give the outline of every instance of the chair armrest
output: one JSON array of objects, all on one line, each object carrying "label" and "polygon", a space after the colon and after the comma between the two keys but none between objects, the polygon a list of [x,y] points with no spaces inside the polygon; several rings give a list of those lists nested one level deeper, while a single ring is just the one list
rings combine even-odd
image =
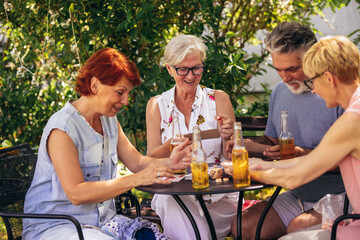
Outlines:
[{"label": "chair armrest", "polygon": [[[140,204],[136,196],[134,195],[130,192],[125,192],[116,197],[115,200],[116,206],[118,213],[122,214],[122,208],[121,204],[124,202],[125,205],[126,203],[126,201],[130,200],[132,205],[135,205],[136,215],[137,217],[141,217],[141,213]],[[124,198],[125,200],[122,199]]]},{"label": "chair armrest", "polygon": [[360,214],[344,214],[346,215],[342,215],[337,218],[336,219],[333,224],[331,234],[331,240],[336,240],[336,237],[337,227],[340,222],[346,219],[360,219]]},{"label": "chair armrest", "polygon": [[[3,217],[5,223],[6,221],[7,223],[7,218],[28,218],[47,219],[63,219],[71,221],[75,226],[80,240],[84,240],[84,238],[80,223],[77,220],[77,219],[72,216],[68,215],[54,214],[40,214],[20,213],[4,213],[0,212],[0,216]],[[7,226],[7,231],[11,231]],[[7,225],[6,223],[4,224]]]}]

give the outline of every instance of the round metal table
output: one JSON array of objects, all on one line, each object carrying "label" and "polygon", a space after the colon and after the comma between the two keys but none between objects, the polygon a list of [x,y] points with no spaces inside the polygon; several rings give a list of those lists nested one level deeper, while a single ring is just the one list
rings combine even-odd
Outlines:
[{"label": "round metal table", "polygon": [[[251,183],[250,186],[243,188],[238,188],[234,186],[231,177],[230,180],[226,182],[222,182],[218,183],[213,180],[211,180],[208,188],[203,189],[199,190],[193,189],[191,180],[182,180],[178,182],[174,182],[168,185],[156,184],[151,185],[147,186],[136,187],[138,190],[155,194],[161,194],[172,195],[176,201],[183,210],[189,219],[194,229],[195,234],[197,239],[201,239],[198,228],[192,215],[186,206],[180,198],[179,195],[194,195],[199,202],[206,218],[210,231],[212,239],[215,240],[217,239],[215,229],[213,223],[206,206],[202,195],[207,194],[217,194],[224,193],[239,192],[238,208],[237,213],[237,231],[238,235],[237,239],[241,239],[241,222],[243,198],[244,191],[248,191],[272,187],[274,185],[268,185],[260,183],[254,182]],[[256,232],[256,239],[260,239],[260,233],[262,225],[266,215],[281,189],[281,187],[277,187],[269,201],[260,218],[258,224]]]}]

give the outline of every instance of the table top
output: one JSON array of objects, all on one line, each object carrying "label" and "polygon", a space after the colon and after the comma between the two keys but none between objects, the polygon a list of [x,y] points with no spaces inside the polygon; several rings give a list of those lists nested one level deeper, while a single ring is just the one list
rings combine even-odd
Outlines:
[{"label": "table top", "polygon": [[136,187],[138,190],[151,193],[171,195],[194,195],[211,194],[215,194],[235,192],[247,191],[260,189],[265,188],[272,186],[273,185],[268,185],[256,182],[251,182],[250,186],[242,188],[234,187],[232,179],[226,182],[220,182],[218,183],[213,180],[210,180],[209,188],[201,189],[193,189],[191,180],[182,179],[181,181],[177,182],[173,182],[168,185],[159,184],[155,184],[148,186],[142,186]]}]

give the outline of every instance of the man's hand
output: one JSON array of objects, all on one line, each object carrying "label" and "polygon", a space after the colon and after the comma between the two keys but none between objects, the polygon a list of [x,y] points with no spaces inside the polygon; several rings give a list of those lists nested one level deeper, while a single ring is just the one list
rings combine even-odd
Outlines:
[{"label": "man's hand", "polygon": [[309,154],[313,149],[308,148],[304,148],[297,146],[295,146],[295,156],[303,156]]},{"label": "man's hand", "polygon": [[[263,154],[269,158],[275,160],[280,160],[280,147],[279,145],[275,145],[275,146],[270,147],[266,149]],[[300,146],[295,146],[295,156],[302,156],[306,155],[312,151],[312,149],[304,148],[298,147]]]},{"label": "man's hand", "polygon": [[263,155],[271,159],[275,160],[279,160],[280,158],[280,147],[279,145],[275,145],[275,146],[268,147],[263,153]]}]

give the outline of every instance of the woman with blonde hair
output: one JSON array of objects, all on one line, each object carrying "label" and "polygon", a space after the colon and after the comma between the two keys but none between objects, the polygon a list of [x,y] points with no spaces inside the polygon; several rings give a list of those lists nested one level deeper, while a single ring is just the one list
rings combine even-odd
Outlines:
[{"label": "woman with blonde hair", "polygon": [[[295,188],[311,181],[327,171],[339,166],[347,194],[355,213],[360,214],[360,97],[360,81],[359,76],[360,56],[358,48],[347,38],[342,36],[324,38],[310,48],[304,56],[303,61],[304,73],[311,78],[303,81],[309,89],[323,98],[329,108],[340,106],[347,111],[335,122],[325,135],[320,143],[312,152],[307,155],[287,160],[272,162],[267,162],[260,159],[250,159],[251,177],[255,181],[282,186],[291,189]],[[282,239],[330,239],[330,231],[324,230],[301,231],[286,235]],[[360,234],[360,221],[355,221],[347,225],[338,228],[337,239],[349,240],[358,238]],[[232,165],[228,163],[224,164],[227,172],[231,173]]]}]

